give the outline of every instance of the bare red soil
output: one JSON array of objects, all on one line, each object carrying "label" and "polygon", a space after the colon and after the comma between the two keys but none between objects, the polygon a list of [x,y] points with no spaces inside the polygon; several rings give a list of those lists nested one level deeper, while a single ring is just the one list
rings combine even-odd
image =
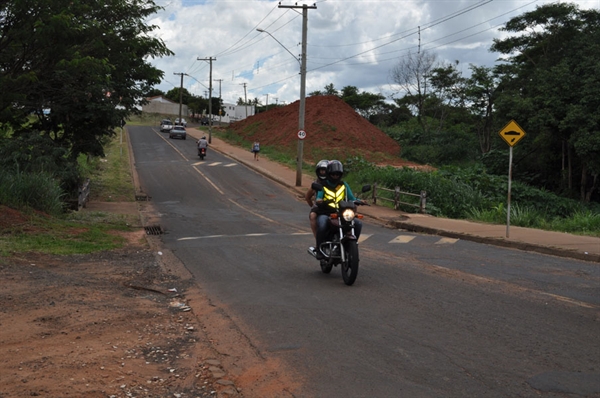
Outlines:
[{"label": "bare red soil", "polygon": [[[341,99],[335,96],[315,96],[306,98],[304,130],[306,134],[303,146],[303,157],[306,162],[314,163],[323,158],[330,159],[336,158],[342,161],[351,156],[361,156],[372,162],[397,166],[405,165],[410,166],[415,165],[400,158],[401,148],[399,144],[360,115]],[[260,140],[261,147],[274,146],[283,151],[292,154],[296,153],[298,138],[300,100],[287,106],[275,108],[232,124],[229,128],[248,141]]]}]

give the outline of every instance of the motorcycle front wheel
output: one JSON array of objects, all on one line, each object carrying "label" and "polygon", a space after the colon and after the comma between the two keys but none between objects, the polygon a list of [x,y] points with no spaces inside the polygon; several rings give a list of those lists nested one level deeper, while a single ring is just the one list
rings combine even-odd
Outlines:
[{"label": "motorcycle front wheel", "polygon": [[351,286],[355,281],[357,277],[359,265],[359,255],[357,242],[354,240],[349,240],[344,244],[345,256],[345,260],[342,264],[341,268],[343,280],[346,285]]}]

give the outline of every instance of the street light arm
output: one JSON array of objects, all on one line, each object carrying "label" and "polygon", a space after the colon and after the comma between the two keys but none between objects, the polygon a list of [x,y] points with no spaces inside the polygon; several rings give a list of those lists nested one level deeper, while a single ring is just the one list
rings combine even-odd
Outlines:
[{"label": "street light arm", "polygon": [[271,37],[291,55],[300,63],[300,61],[297,56],[296,56],[286,47],[277,39],[270,33],[267,31],[259,28],[255,29],[259,32],[268,34]]}]

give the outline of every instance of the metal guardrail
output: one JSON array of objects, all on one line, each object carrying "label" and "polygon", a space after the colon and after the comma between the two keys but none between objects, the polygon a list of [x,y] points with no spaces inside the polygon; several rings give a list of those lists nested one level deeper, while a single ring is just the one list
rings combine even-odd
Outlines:
[{"label": "metal guardrail", "polygon": [[[400,191],[400,187],[397,187],[393,190],[386,188],[382,187],[378,187],[376,183],[373,186],[372,195],[373,203],[376,204],[377,200],[381,200],[391,202],[394,204],[394,209],[397,210],[399,209],[400,205],[405,205],[419,208],[419,213],[426,213],[426,191],[421,191],[420,194],[415,194],[413,193]],[[400,200],[401,196],[402,195],[420,198],[419,199],[419,204],[404,202]],[[384,196],[378,195],[378,191],[381,191],[393,194],[393,198],[389,198]]]},{"label": "metal guardrail", "polygon": [[79,187],[78,194],[78,209],[83,208],[85,208],[87,203],[89,199],[90,191],[90,180],[89,178]]}]

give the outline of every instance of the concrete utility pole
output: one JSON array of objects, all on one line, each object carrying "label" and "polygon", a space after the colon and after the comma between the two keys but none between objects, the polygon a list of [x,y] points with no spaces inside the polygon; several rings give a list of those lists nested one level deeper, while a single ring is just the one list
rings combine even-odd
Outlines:
[{"label": "concrete utility pole", "polygon": [[[298,131],[304,131],[305,119],[305,97],[306,75],[306,53],[308,9],[317,9],[316,4],[312,6],[309,6],[305,4],[301,6],[293,5],[295,6],[288,6],[279,4],[278,8],[290,8],[294,9],[298,8],[302,8],[303,21],[302,30],[302,47],[300,72],[301,76],[300,93],[299,125]],[[298,137],[297,153],[296,184],[298,187],[302,186],[302,175],[303,153],[303,138]]]},{"label": "concrete utility pole", "polygon": [[182,103],[183,83],[183,77],[184,75],[188,76],[187,75],[186,73],[174,73],[174,75],[180,75],[181,77],[179,105],[179,122],[181,125],[182,115]]},{"label": "concrete utility pole", "polygon": [[266,95],[266,111],[268,111],[268,101],[269,95],[268,93],[264,95]]},{"label": "concrete utility pole", "polygon": [[221,125],[222,108],[221,107],[221,82],[224,80],[222,79],[216,79],[214,80],[219,82],[219,125]]},{"label": "concrete utility pole", "polygon": [[197,58],[197,60],[200,60],[209,61],[210,66],[209,71],[210,69],[209,76],[209,138],[208,142],[211,143],[212,141],[212,60],[216,61],[216,58],[210,57],[208,58]]},{"label": "concrete utility pole", "polygon": [[247,108],[247,94],[246,89],[247,83],[243,83],[240,85],[243,85],[244,89],[244,97],[245,113],[246,119],[248,115]]}]

